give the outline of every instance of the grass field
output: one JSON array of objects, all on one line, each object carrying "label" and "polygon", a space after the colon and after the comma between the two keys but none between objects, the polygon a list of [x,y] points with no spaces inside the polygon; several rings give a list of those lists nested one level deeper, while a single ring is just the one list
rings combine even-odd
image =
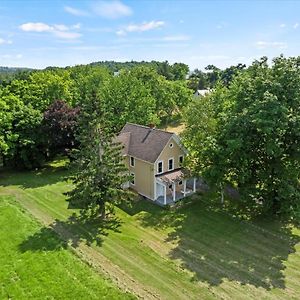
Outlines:
[{"label": "grass field", "polygon": [[27,245],[25,253],[44,253],[53,255],[52,248],[62,244],[58,239],[48,250],[44,240],[51,230],[56,231],[66,242],[70,244],[80,257],[96,269],[110,276],[119,286],[148,299],[293,299],[300,299],[300,229],[282,225],[278,222],[269,220],[259,220],[249,223],[236,219],[201,201],[201,197],[190,205],[174,211],[165,210],[145,201],[139,201],[130,206],[116,208],[117,219],[101,224],[97,223],[91,224],[73,215],[76,209],[70,209],[63,193],[71,188],[71,184],[63,180],[67,171],[55,164],[42,171],[22,173],[12,172],[3,173],[0,180],[0,196],[10,195],[46,226],[25,239],[22,244]]},{"label": "grass field", "polygon": [[37,232],[41,229],[37,222],[20,208],[18,203],[15,202],[12,196],[2,196],[0,204],[0,284],[0,299],[114,299],[132,299],[134,298],[121,292],[111,283],[101,277],[78,258],[67,248],[65,243],[61,241],[53,231],[45,230],[42,236],[38,239],[33,238]]}]

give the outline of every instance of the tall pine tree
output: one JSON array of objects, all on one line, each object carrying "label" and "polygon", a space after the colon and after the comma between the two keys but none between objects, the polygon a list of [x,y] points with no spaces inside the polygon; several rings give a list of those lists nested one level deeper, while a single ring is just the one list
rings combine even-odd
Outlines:
[{"label": "tall pine tree", "polygon": [[104,218],[106,217],[107,207],[111,213],[114,206],[122,201],[127,201],[131,199],[132,193],[123,188],[124,184],[130,180],[127,168],[125,167],[122,155],[122,146],[117,142],[109,127],[107,126],[104,114],[101,108],[101,101],[95,96],[81,109],[80,126],[80,134],[79,136],[80,146],[76,154],[75,167],[75,171],[72,177],[75,186],[73,190],[68,193],[70,197],[69,201],[80,204],[84,211],[91,216]]}]

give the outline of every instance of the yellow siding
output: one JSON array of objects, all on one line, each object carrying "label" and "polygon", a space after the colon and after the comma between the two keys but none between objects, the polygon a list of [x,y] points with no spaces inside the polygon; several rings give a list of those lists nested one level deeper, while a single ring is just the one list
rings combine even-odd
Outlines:
[{"label": "yellow siding", "polygon": [[[174,169],[178,168],[180,167],[179,162],[179,156],[182,155],[184,156],[184,152],[178,145],[174,140],[173,137],[168,143],[162,152],[157,160],[155,168],[155,174],[157,174],[157,162],[159,161],[163,161],[163,172],[167,172],[168,170],[168,160],[169,158],[173,158],[174,160]],[[172,142],[173,146],[171,149],[169,146]]]},{"label": "yellow siding", "polygon": [[146,196],[148,198],[153,199],[154,197],[154,185],[153,178],[154,180],[153,168],[153,164],[145,162],[141,160],[135,158],[135,166],[131,167],[129,163],[130,161],[130,157],[127,157],[127,161],[126,164],[128,167],[130,172],[134,173],[135,175],[135,185],[130,184],[130,187],[135,190],[142,195]]}]

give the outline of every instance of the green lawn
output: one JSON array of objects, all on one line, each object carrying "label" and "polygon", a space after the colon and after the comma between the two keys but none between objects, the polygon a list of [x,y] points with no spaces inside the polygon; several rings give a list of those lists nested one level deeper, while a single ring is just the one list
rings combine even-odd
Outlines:
[{"label": "green lawn", "polygon": [[[0,299],[115,299],[132,299],[133,297],[123,293],[115,287],[112,283],[107,281],[79,259],[68,249],[66,244],[58,238],[56,234],[51,230],[47,229],[41,229],[41,226],[19,207],[12,196],[2,196],[0,204],[0,238]],[[43,234],[37,239],[32,237],[42,230]]]},{"label": "green lawn", "polygon": [[22,242],[23,255],[41,254],[54,255],[53,244],[50,248],[44,242],[50,228],[59,233],[64,240],[71,244],[75,252],[96,269],[109,275],[119,286],[149,299],[212,299],[216,298],[231,299],[299,299],[300,291],[300,229],[282,225],[278,222],[268,220],[249,223],[235,219],[213,207],[209,207],[199,199],[190,205],[175,211],[168,211],[145,201],[139,201],[131,207],[125,206],[116,209],[116,219],[104,224],[86,222],[75,216],[70,217],[76,210],[68,208],[69,205],[63,193],[71,188],[71,184],[63,180],[67,172],[57,164],[44,170],[35,172],[15,172],[2,174],[0,181],[0,195],[11,195],[45,225],[49,225],[29,237]]}]

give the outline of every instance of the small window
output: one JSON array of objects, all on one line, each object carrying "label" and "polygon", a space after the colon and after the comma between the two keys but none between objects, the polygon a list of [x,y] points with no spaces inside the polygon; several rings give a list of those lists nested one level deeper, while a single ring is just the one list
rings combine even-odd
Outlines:
[{"label": "small window", "polygon": [[179,156],[179,164],[182,165],[183,163],[183,156],[181,156],[183,155]]},{"label": "small window", "polygon": [[182,181],[179,181],[178,185],[182,185]]},{"label": "small window", "polygon": [[173,170],[174,168],[174,162],[173,158],[172,158],[168,160],[168,170]]},{"label": "small window", "polygon": [[135,185],[135,173],[131,172],[133,173],[130,174],[132,178],[131,179],[130,183],[133,185]]},{"label": "small window", "polygon": [[169,185],[169,189],[171,189],[172,191],[173,186],[171,185]]},{"label": "small window", "polygon": [[171,148],[173,148],[173,143],[170,143],[169,146]]},{"label": "small window", "polygon": [[135,161],[134,157],[130,157],[130,166],[133,167],[135,166]]},{"label": "small window", "polygon": [[159,161],[157,167],[157,172],[158,174],[163,173],[163,162],[161,161]]}]

